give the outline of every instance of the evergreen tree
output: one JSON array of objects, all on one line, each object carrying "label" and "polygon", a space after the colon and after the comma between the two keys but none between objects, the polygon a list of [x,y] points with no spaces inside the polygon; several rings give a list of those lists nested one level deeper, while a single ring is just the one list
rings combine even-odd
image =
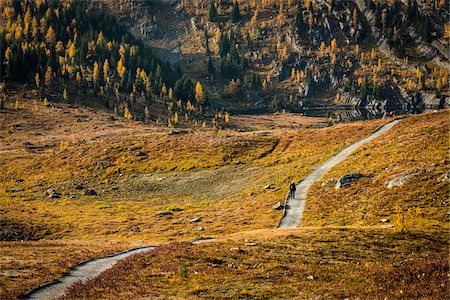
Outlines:
[{"label": "evergreen tree", "polygon": [[213,22],[217,22],[218,20],[218,13],[214,2],[211,2],[210,4],[209,17],[209,21]]},{"label": "evergreen tree", "polygon": [[207,66],[208,72],[211,76],[212,75],[215,73],[215,70],[213,62],[211,56],[210,58],[209,56]]},{"label": "evergreen tree", "polygon": [[231,10],[231,19],[233,23],[239,22],[241,18],[240,10],[237,1],[235,1],[232,3]]}]

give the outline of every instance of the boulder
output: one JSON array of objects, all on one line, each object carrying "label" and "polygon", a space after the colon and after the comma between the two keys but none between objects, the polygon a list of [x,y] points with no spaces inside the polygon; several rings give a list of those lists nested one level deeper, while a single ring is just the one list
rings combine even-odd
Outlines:
[{"label": "boulder", "polygon": [[284,207],[284,205],[279,202],[277,203],[271,207],[275,210],[282,210]]},{"label": "boulder", "polygon": [[61,193],[57,192],[56,190],[52,188],[48,188],[44,193],[44,196],[47,196],[52,199],[56,199],[61,198]]},{"label": "boulder", "polygon": [[390,180],[386,181],[386,183],[385,183],[388,189],[395,187],[402,186],[412,179],[413,178],[415,174],[407,174],[400,176]]},{"label": "boulder", "polygon": [[97,192],[95,190],[91,189],[85,189],[84,191],[84,195],[89,196],[93,196],[97,195]]},{"label": "boulder", "polygon": [[362,177],[363,177],[363,175],[358,173],[349,173],[351,174],[346,174],[341,177],[337,182],[335,188],[336,189],[338,189],[342,187],[350,185],[353,182],[357,180]]},{"label": "boulder", "polygon": [[50,193],[49,198],[53,199],[57,199],[61,198],[61,194],[60,193],[56,193],[56,192],[51,194]]}]

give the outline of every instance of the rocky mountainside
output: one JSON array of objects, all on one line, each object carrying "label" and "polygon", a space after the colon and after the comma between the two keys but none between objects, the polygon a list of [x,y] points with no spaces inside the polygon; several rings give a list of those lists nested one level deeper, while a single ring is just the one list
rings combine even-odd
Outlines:
[{"label": "rocky mountainside", "polygon": [[449,8],[447,1],[407,1],[341,0],[329,1],[311,0],[213,1],[209,0],[157,1],[122,1],[110,4],[133,32],[157,48],[156,52],[206,86],[213,104],[233,110],[267,108],[274,110],[285,109],[295,111],[318,105],[337,105],[364,108],[381,112],[396,110],[407,111],[418,109],[449,106],[448,74],[450,70],[449,59],[449,44],[450,26],[448,22]]}]

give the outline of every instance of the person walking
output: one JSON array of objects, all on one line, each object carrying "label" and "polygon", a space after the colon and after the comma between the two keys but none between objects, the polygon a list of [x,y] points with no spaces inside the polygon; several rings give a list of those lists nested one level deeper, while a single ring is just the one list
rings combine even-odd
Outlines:
[{"label": "person walking", "polygon": [[290,186],[290,198],[295,198],[295,196],[296,186],[294,181],[293,180]]}]

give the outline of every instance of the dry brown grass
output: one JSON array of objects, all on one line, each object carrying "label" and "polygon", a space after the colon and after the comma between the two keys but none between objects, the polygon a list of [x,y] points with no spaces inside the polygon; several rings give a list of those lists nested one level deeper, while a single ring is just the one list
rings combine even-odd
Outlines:
[{"label": "dry brown grass", "polygon": [[105,241],[88,242],[84,241],[43,241],[11,242],[0,242],[0,251],[1,255],[0,266],[0,299],[15,299],[20,295],[32,288],[50,281],[58,279],[70,268],[82,261],[115,253],[125,249],[130,246],[123,243],[112,243]]},{"label": "dry brown grass", "polygon": [[[202,129],[172,136],[166,128],[145,125],[124,120],[107,121],[107,113],[82,108],[74,109],[61,105],[62,110],[40,107],[36,113],[28,109],[3,111],[0,123],[0,163],[5,171],[0,178],[1,225],[8,229],[20,229],[22,236],[28,238],[64,239],[57,242],[44,242],[36,261],[33,252],[22,247],[34,242],[4,244],[10,256],[21,264],[7,262],[2,268],[2,287],[8,287],[8,298],[18,295],[30,287],[58,277],[77,261],[102,255],[103,251],[115,251],[122,246],[103,244],[88,250],[94,240],[131,242],[139,240],[141,244],[172,241],[187,241],[201,237],[218,237],[223,239],[217,244],[194,247],[184,243],[159,250],[168,260],[157,259],[149,265],[164,269],[163,262],[173,262],[168,270],[161,273],[142,268],[142,286],[127,291],[122,285],[111,291],[107,280],[101,290],[107,295],[140,295],[143,288],[154,288],[155,294],[182,297],[214,295],[234,298],[267,295],[274,297],[311,297],[318,294],[330,298],[356,295],[356,291],[367,285],[367,298],[383,288],[399,298],[399,287],[407,295],[405,282],[412,282],[414,292],[437,278],[428,292],[436,296],[443,291],[437,284],[443,275],[442,234],[436,231],[439,239],[433,240],[432,233],[419,234],[416,229],[445,224],[445,213],[439,203],[443,203],[443,186],[430,185],[445,169],[447,112],[408,118],[384,136],[361,149],[347,162],[330,173],[327,178],[352,171],[370,170],[362,180],[328,198],[316,193],[321,184],[314,186],[304,217],[305,224],[316,228],[287,231],[272,231],[282,214],[270,207],[283,199],[290,180],[300,180],[316,166],[344,147],[366,136],[387,120],[380,120],[342,124],[326,128],[289,128],[282,117],[275,116],[253,117],[248,132]],[[358,195],[366,195],[374,204],[394,200],[412,208],[419,202],[410,202],[419,197],[423,216],[409,235],[375,229],[381,216],[394,217],[384,211],[367,213],[363,222],[357,218],[351,205],[336,205],[358,200]],[[383,183],[393,174],[413,169],[432,168],[417,176],[412,183],[386,192]],[[258,247],[245,246],[250,252],[240,253],[229,252],[229,248],[245,244],[244,238],[257,241]],[[50,186],[62,193],[62,198],[56,200],[42,196],[45,189]],[[79,184],[97,190],[98,196],[84,196],[82,191],[75,188]],[[310,119],[289,115],[290,119],[305,127],[311,125]],[[320,225],[353,226],[365,225],[365,229],[333,228],[322,230]],[[331,223],[326,212],[332,210],[346,222]],[[410,274],[417,272],[436,274],[416,282]],[[186,263],[190,276],[181,280],[177,275]],[[173,215],[159,217],[155,213],[166,208],[173,210]],[[410,263],[397,266],[395,257],[405,260],[413,252]],[[211,266],[208,257],[227,261],[217,266]],[[103,169],[97,166],[97,161],[109,161],[113,166]],[[231,118],[237,128],[245,125],[242,118]],[[197,270],[184,253],[194,254],[192,263],[203,267]],[[149,156],[136,158],[135,151],[145,151]],[[318,280],[306,280],[304,274],[317,275]],[[32,279],[27,274],[35,265],[36,270]],[[23,146],[22,141],[30,141],[34,146]],[[427,151],[433,154],[433,158],[427,160]],[[193,277],[193,271],[206,276]],[[437,201],[428,202],[432,193]],[[385,278],[391,278],[392,285],[387,285]],[[8,192],[12,188],[24,189],[16,192]],[[201,222],[190,222],[195,217],[199,217]],[[15,274],[17,265],[23,273]],[[299,290],[304,291],[302,295],[292,294]],[[89,289],[85,295],[95,297]],[[405,153],[398,153],[398,144]],[[398,189],[403,193],[394,198]],[[427,254],[434,259],[424,259]],[[383,277],[375,277],[378,271]]]},{"label": "dry brown grass", "polygon": [[[410,226],[423,227],[448,226],[448,200],[449,182],[446,176],[449,167],[448,163],[449,143],[449,110],[436,113],[429,113],[422,115],[409,117],[401,122],[380,138],[362,147],[344,162],[332,169],[321,182],[314,185],[310,190],[302,226],[325,226],[360,225],[364,226],[380,224],[380,219],[389,219],[392,224],[397,218],[396,205],[405,212],[410,208]],[[335,190],[334,185],[321,186],[322,182],[352,172],[362,173],[365,177],[347,187]],[[404,186],[388,188],[385,182],[406,174],[415,174]]]},{"label": "dry brown grass", "polygon": [[[203,129],[172,135],[167,128],[145,125],[124,120],[108,121],[106,113],[82,108],[74,109],[60,104],[60,109],[39,107],[38,112],[32,112],[28,103],[25,109],[17,111],[9,109],[2,113],[0,128],[2,142],[0,162],[5,170],[1,179],[2,218],[15,223],[25,223],[30,230],[39,226],[47,230],[46,238],[85,239],[106,238],[120,240],[140,239],[150,241],[186,240],[203,236],[218,236],[239,231],[275,227],[281,212],[270,209],[272,205],[283,200],[286,188],[291,180],[299,180],[317,165],[342,148],[365,136],[386,121],[382,120],[338,125],[323,129],[303,128],[299,129],[281,128],[273,129],[273,125],[286,127],[286,120],[279,116],[254,117],[253,128],[258,131],[240,132],[229,130],[218,131]],[[50,199],[42,194],[50,186],[63,194],[61,200]],[[171,205],[181,209],[170,216],[160,217],[155,213]],[[309,126],[319,119],[310,120],[302,116],[289,115],[288,119]],[[77,185],[96,189],[98,196],[84,196],[82,190],[76,190]],[[113,166],[103,169],[96,165],[100,161],[108,161]],[[145,151],[149,156],[136,158],[135,151]],[[203,219],[199,224],[189,222],[194,216]],[[231,118],[237,128],[244,121]],[[30,141],[34,146],[22,146],[23,141]],[[7,192],[12,188],[24,189],[18,192]]]},{"label": "dry brown grass", "polygon": [[301,229],[292,231],[288,235],[269,238],[238,239],[198,245],[187,243],[176,243],[161,247],[151,253],[138,255],[128,258],[95,279],[71,289],[66,299],[131,298],[141,297],[210,298],[244,298],[355,299],[442,299],[447,295],[448,264],[446,259],[448,238],[446,232],[416,232],[406,237],[390,230],[321,229]]}]

